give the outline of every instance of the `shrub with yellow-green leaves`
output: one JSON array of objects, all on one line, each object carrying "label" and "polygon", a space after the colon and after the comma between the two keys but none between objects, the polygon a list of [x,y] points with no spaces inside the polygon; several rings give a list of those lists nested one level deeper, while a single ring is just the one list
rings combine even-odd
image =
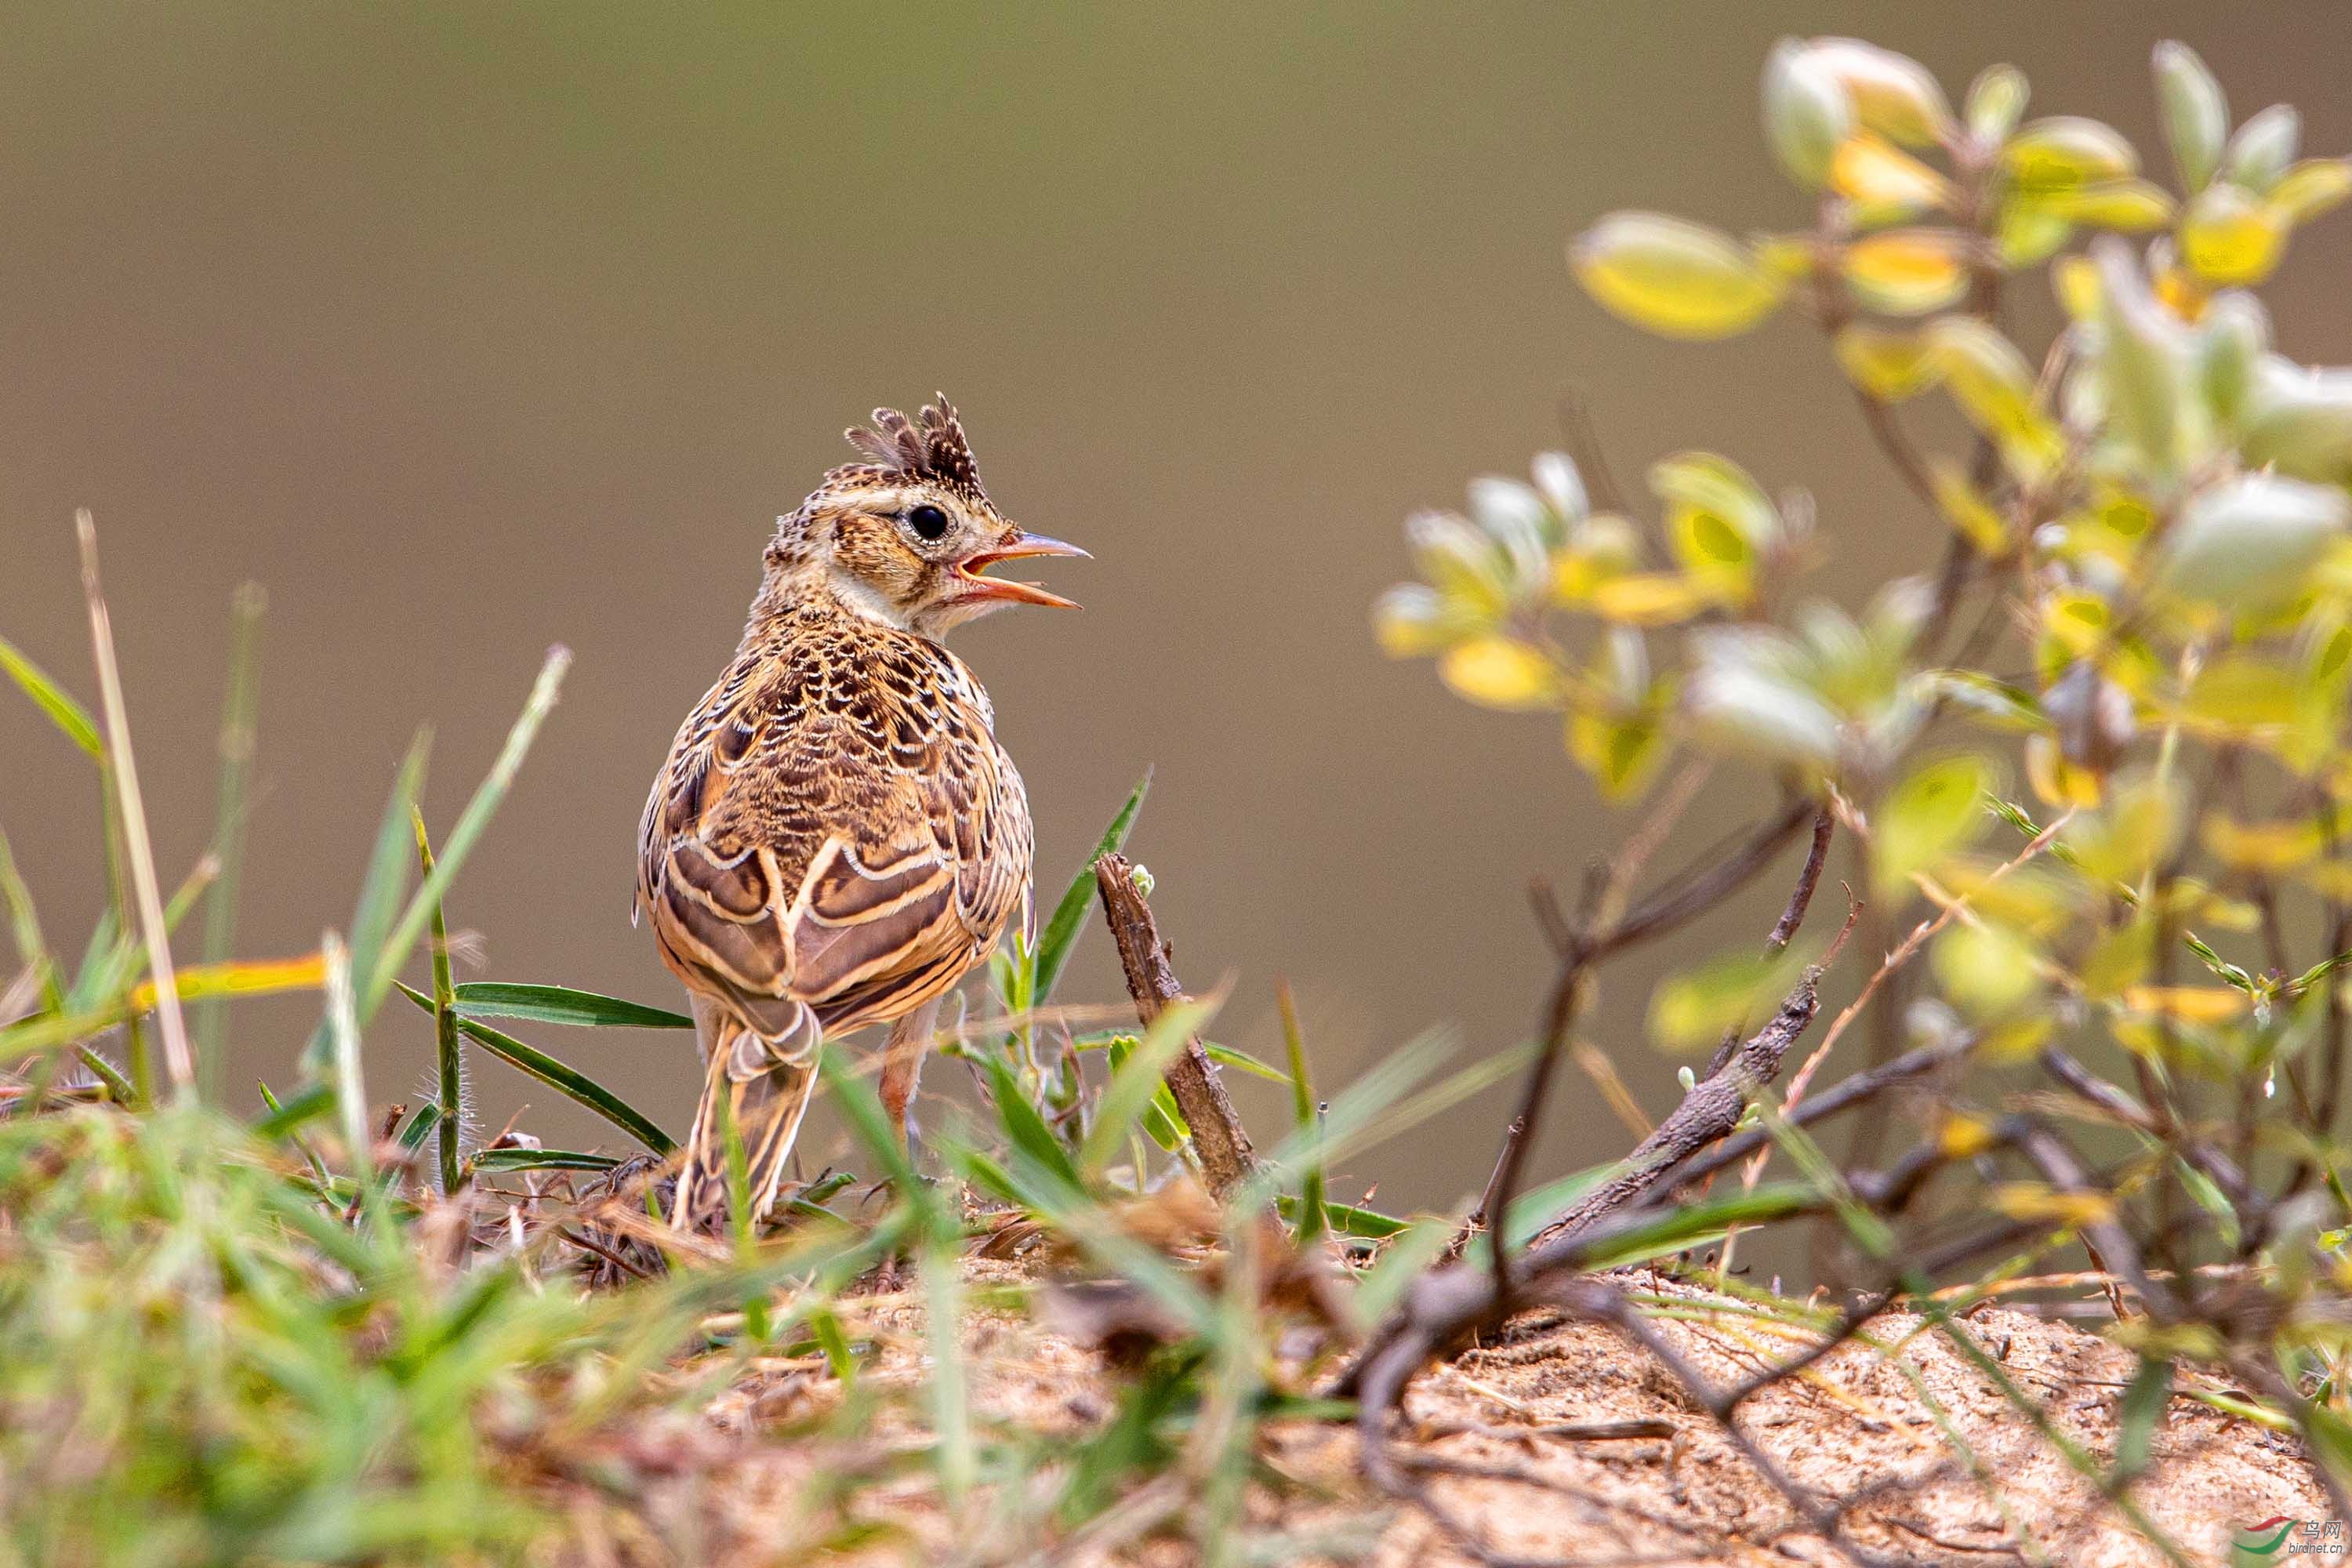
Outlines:
[{"label": "shrub with yellow-green leaves", "polygon": [[[1652,212],[1606,215],[1570,245],[1574,279],[1607,311],[1661,337],[1724,339],[1784,313],[1810,316],[1854,395],[1869,434],[1913,493],[1918,574],[1884,585],[1853,613],[1805,589],[1840,525],[1711,453],[1668,456],[1647,474],[1655,509],[1596,510],[1566,458],[1538,458],[1532,483],[1480,480],[1465,513],[1422,516],[1407,530],[1420,577],[1381,601],[1376,624],[1391,654],[1434,657],[1443,680],[1474,703],[1559,715],[1569,753],[1611,800],[1642,797],[1677,757],[1763,770],[1826,807],[1860,855],[1885,1022],[1876,1050],[1962,1036],[1977,1066],[2032,1068],[1941,1112],[1965,1142],[2005,1108],[2082,1122],[2098,1182],[2069,1192],[2048,1163],[1981,1189],[1991,1210],[2126,1238],[2151,1268],[2221,1269],[2229,1288],[2188,1285],[2140,1342],[2221,1355],[2351,1476],[2344,1354],[2352,1345],[2352,1215],[2336,1131],[2349,1060],[2343,965],[2352,949],[2352,368],[2306,367],[2279,353],[2260,298],[2295,234],[2352,194],[2352,163],[2300,156],[2295,111],[2276,105],[2236,124],[2221,88],[2191,49],[2166,42],[2153,55],[2168,165],[2158,171],[2113,127],[2070,114],[2029,119],[2025,78],[1996,65],[1954,105],[1916,61],[1850,38],[1782,41],[1763,70],[1762,128],[1804,226],[1744,237]],[[1685,968],[1653,1001],[1653,1027],[1669,1045],[1702,1047],[1769,1012],[1790,973],[1745,952]],[[2004,308],[2021,289],[2054,297],[2064,323],[2046,343],[2013,340]],[[1953,450],[1933,450],[1904,405],[1944,400],[1966,420]]]}]

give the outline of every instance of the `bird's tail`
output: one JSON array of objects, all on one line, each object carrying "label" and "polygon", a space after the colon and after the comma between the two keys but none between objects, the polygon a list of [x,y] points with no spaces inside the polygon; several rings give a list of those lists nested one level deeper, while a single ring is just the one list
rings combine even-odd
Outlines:
[{"label": "bird's tail", "polygon": [[730,1131],[740,1139],[745,1161],[747,1202],[752,1217],[762,1217],[774,1201],[816,1083],[816,1032],[813,1017],[805,1029],[772,1041],[730,1019],[719,1024],[708,1056],[704,1087],[685,1151],[670,1216],[674,1227],[693,1228],[724,1209],[728,1201]]}]

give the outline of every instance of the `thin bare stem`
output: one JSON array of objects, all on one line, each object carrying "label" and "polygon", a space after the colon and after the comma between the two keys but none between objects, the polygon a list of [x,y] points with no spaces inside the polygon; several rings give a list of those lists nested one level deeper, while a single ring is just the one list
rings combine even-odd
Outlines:
[{"label": "thin bare stem", "polygon": [[166,1068],[177,1100],[192,1100],[196,1093],[194,1060],[183,1014],[163,900],[132,750],[127,713],[108,610],[100,585],[94,520],[87,509],[77,511],[76,523],[98,677],[130,873],[157,997],[156,1007]]}]

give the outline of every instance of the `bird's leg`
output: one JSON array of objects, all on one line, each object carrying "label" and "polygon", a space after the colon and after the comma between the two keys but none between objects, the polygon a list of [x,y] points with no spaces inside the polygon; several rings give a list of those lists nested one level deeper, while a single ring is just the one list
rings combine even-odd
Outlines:
[{"label": "bird's leg", "polygon": [[910,1110],[923,1062],[931,1050],[940,1001],[936,997],[894,1022],[887,1040],[878,1091],[881,1103],[912,1158],[917,1152],[919,1131]]}]

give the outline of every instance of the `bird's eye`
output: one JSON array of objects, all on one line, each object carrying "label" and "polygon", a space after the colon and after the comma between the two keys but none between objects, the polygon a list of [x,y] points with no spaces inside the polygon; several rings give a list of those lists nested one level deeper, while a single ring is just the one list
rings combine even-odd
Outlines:
[{"label": "bird's eye", "polygon": [[906,521],[919,536],[928,541],[935,541],[943,537],[950,529],[950,520],[947,513],[937,505],[924,504],[914,508],[906,514]]}]

